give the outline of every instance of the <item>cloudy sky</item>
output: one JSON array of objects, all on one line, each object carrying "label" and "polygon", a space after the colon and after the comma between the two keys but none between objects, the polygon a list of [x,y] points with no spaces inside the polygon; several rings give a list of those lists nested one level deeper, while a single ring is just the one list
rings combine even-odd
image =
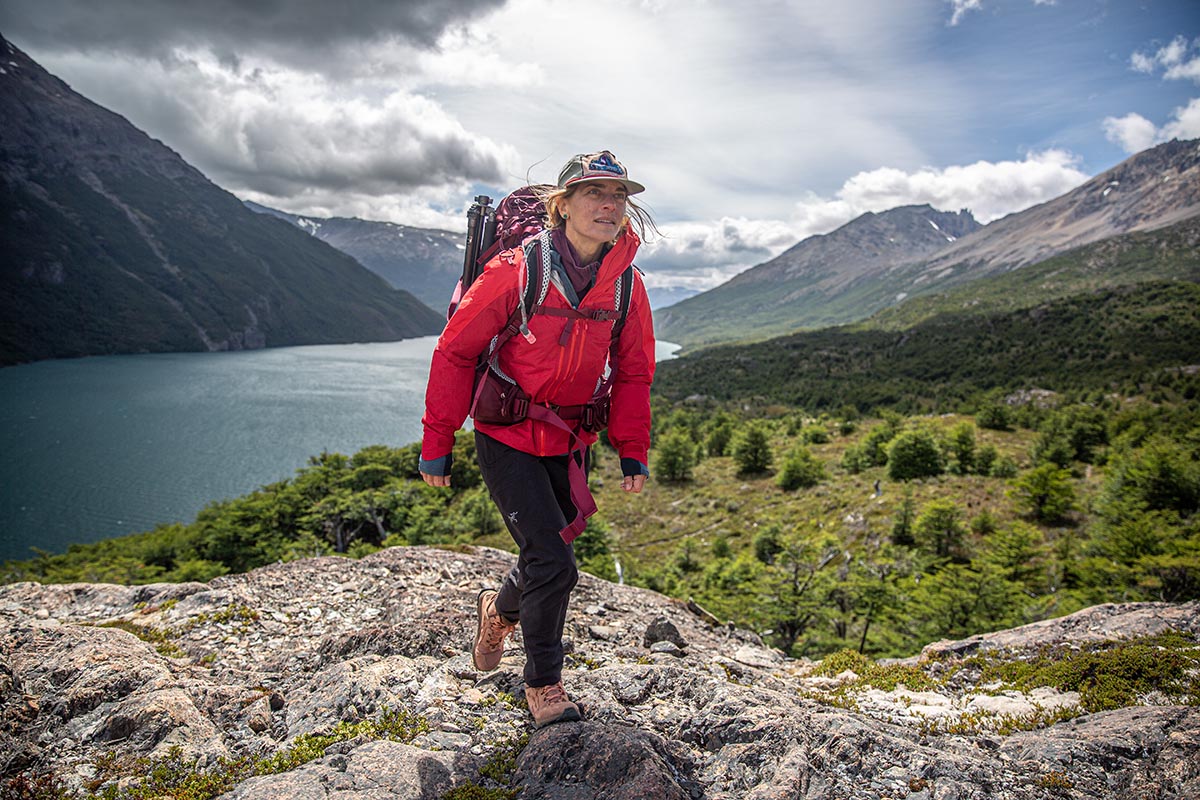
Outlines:
[{"label": "cloudy sky", "polygon": [[127,117],[236,195],[300,214],[352,216],[457,230],[474,194],[500,195],[527,180],[551,181],[572,153],[611,148],[649,190],[642,196],[666,234],[639,258],[653,284],[709,287],[810,235],[829,231],[860,214],[918,202],[951,211],[969,207],[983,223],[1059,195],[1132,153],[1171,138],[1200,137],[1200,5],[1194,0],[615,0],[586,4],[559,0],[204,0],[6,0],[0,8],[0,32],[79,92]]}]

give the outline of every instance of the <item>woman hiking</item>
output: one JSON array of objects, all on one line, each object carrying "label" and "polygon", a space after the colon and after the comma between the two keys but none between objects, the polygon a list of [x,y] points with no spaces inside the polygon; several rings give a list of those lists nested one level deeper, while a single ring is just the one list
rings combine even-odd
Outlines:
[{"label": "woman hiking", "polygon": [[[650,392],[655,366],[652,318],[645,287],[632,262],[646,228],[655,229],[649,215],[628,198],[644,190],[610,151],[573,156],[562,169],[556,185],[542,188],[546,229],[536,241],[497,254],[469,288],[443,330],[433,355],[427,390],[420,471],[426,484],[449,487],[454,436],[470,412],[474,418],[476,452],[482,477],[519,550],[517,562],[496,589],[483,589],[477,599],[478,625],[473,647],[473,664],[481,671],[495,670],[502,658],[505,638],[520,624],[525,653],[525,696],[536,727],[581,718],[579,706],[570,700],[562,684],[563,632],[569,596],[579,577],[571,542],[595,507],[586,487],[587,454],[607,411],[608,438],[619,453],[625,492],[640,493],[649,474]],[[503,344],[488,358],[498,371],[512,379],[528,399],[511,424],[490,424],[479,407],[488,387],[474,388],[480,357],[502,338]],[[531,270],[525,258],[537,258],[550,269],[550,285],[541,304],[514,330]],[[628,310],[618,317],[623,288],[628,286]],[[607,402],[596,397],[608,385]]]}]

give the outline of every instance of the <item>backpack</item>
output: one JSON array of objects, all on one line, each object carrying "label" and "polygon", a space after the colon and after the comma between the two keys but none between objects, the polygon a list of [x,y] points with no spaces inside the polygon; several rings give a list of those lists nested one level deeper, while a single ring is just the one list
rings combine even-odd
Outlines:
[{"label": "backpack", "polygon": [[[565,420],[577,420],[580,428],[593,433],[607,426],[618,339],[628,314],[634,269],[632,265],[623,272],[615,288],[614,308],[581,312],[576,309],[542,307],[552,278],[550,232],[544,229],[545,208],[538,192],[539,187],[521,187],[503,199],[493,213],[489,207],[491,199],[481,194],[469,210],[464,270],[447,312],[452,315],[465,292],[492,256],[506,249],[523,248],[525,266],[520,303],[511,314],[503,330],[492,339],[487,351],[480,356],[469,414],[477,422],[508,426],[530,417],[565,431],[573,441],[568,468],[571,501],[575,508],[575,516],[559,533],[568,545],[586,528],[586,521],[597,509],[588,487],[585,468],[586,450],[575,429]],[[538,313],[569,318],[561,342],[564,346],[575,318],[614,319],[606,374],[601,376],[589,402],[575,407],[548,407],[532,403],[529,395],[498,367],[498,352],[518,332],[531,343],[536,340],[528,326],[529,318]]]},{"label": "backpack", "polygon": [[489,260],[506,249],[523,248],[526,268],[523,277],[522,301],[512,313],[504,328],[492,340],[486,353],[481,355],[471,413],[475,420],[495,424],[512,424],[525,418],[530,399],[511,377],[502,372],[497,362],[498,351],[518,332],[531,343],[536,339],[528,326],[528,320],[537,313],[569,317],[563,338],[569,335],[575,318],[613,319],[608,372],[599,382],[591,402],[579,407],[560,409],[560,416],[580,418],[584,429],[595,431],[607,424],[607,403],[617,343],[628,314],[634,269],[632,265],[623,272],[615,289],[614,308],[585,313],[572,309],[542,308],[551,282],[550,233],[544,229],[545,207],[538,192],[553,187],[525,186],[512,192],[493,210],[488,196],[479,196],[469,211],[464,270],[452,297],[447,316],[452,316],[464,294]]}]

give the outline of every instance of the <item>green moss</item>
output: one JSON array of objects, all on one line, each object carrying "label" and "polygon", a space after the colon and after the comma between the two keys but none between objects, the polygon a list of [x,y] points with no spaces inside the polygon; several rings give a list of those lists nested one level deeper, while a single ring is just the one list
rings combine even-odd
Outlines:
[{"label": "green moss", "polygon": [[[516,758],[528,743],[529,735],[524,734],[499,745],[480,769],[480,782],[474,781],[457,786],[441,796],[440,800],[513,800],[517,795],[517,790],[506,788],[510,783],[516,767]],[[496,784],[493,786],[486,786],[481,784]]]},{"label": "green moss", "polygon": [[147,626],[140,626],[124,620],[116,620],[111,622],[101,623],[94,627],[98,627],[119,629],[132,634],[143,641],[154,646],[157,652],[167,657],[176,658],[184,657],[186,653],[174,643],[170,637],[170,632]]},{"label": "green moss", "polygon": [[507,708],[516,708],[517,704],[516,698],[512,693],[506,692],[498,692],[493,695],[486,696],[480,701],[479,706],[486,708],[501,705]]},{"label": "green moss", "polygon": [[602,665],[599,661],[590,657],[580,654],[572,653],[567,656],[573,665],[582,666],[589,670],[593,670],[597,669]]},{"label": "green moss", "polygon": [[442,795],[441,800],[514,800],[517,794],[516,790],[492,788],[484,788],[472,782],[455,788]]},{"label": "green moss", "polygon": [[1040,786],[1047,789],[1057,789],[1068,790],[1074,788],[1074,783],[1065,773],[1057,771],[1052,771],[1041,776],[1038,781]]},{"label": "green moss", "polygon": [[[209,800],[227,792],[243,780],[255,776],[286,772],[325,755],[326,749],[335,743],[356,739],[367,741],[386,739],[408,743],[430,728],[426,720],[403,709],[385,710],[378,719],[353,723],[342,722],[326,733],[299,735],[287,750],[268,757],[231,759],[220,759],[214,767],[201,770],[176,746],[165,757],[153,759],[139,758],[119,759],[109,754],[94,761],[100,777],[93,788],[109,783],[97,796],[103,800]],[[142,778],[139,783],[119,789],[116,780],[130,777]]]},{"label": "green moss", "polygon": [[529,735],[526,733],[503,744],[494,751],[485,763],[480,772],[483,777],[497,782],[506,783],[510,778],[516,767],[516,759],[528,743]]},{"label": "green moss", "polygon": [[1006,736],[1016,732],[1040,729],[1077,716],[1081,713],[1078,707],[1061,707],[1050,709],[1038,707],[1028,714],[1009,714],[980,710],[971,710],[954,717],[921,717],[917,729],[924,735],[953,734],[960,735],[975,735],[985,732]]},{"label": "green moss", "polygon": [[1062,646],[1044,648],[1035,656],[1027,660],[1004,660],[1000,654],[977,657],[984,682],[1000,681],[1007,687],[1025,691],[1039,687],[1052,687],[1062,691],[1080,692],[1082,709],[1092,713],[1134,705],[1141,696],[1156,691],[1178,703],[1200,706],[1200,645],[1189,637],[1175,632],[1117,642],[1091,643],[1077,650]]},{"label": "green moss", "polygon": [[183,626],[182,630],[186,631],[207,623],[220,624],[235,623],[239,629],[244,629],[259,618],[258,612],[242,604],[235,604],[219,611],[211,613],[204,612],[192,618]]},{"label": "green moss", "polygon": [[829,655],[816,668],[812,674],[822,676],[834,677],[848,670],[854,672],[858,678],[843,685],[847,689],[854,690],[868,688],[874,688],[886,691],[893,691],[901,684],[911,691],[927,691],[937,689],[942,684],[923,672],[919,667],[895,664],[882,665],[855,650],[845,649]]}]

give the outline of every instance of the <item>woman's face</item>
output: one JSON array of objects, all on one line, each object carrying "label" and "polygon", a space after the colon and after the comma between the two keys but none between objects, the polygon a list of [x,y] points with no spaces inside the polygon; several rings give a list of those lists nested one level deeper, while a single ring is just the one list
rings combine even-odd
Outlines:
[{"label": "woman's face", "polygon": [[566,218],[566,232],[573,245],[578,240],[585,244],[597,247],[615,239],[625,218],[627,195],[624,185],[616,181],[606,180],[582,182],[571,195],[559,201],[559,208]]}]

